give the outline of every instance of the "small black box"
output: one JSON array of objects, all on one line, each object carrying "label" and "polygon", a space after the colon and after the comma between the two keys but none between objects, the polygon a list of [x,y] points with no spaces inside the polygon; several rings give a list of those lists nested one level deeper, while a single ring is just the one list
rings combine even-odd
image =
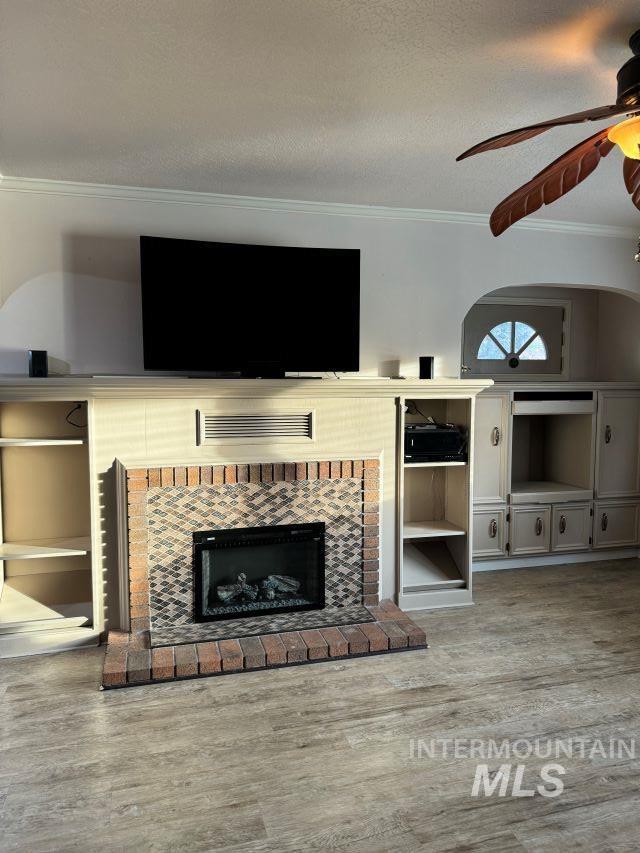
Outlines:
[{"label": "small black box", "polygon": [[28,353],[29,377],[43,378],[48,376],[48,356],[47,351],[39,350],[29,350]]},{"label": "small black box", "polygon": [[433,379],[434,360],[434,356],[423,356],[419,358],[419,379]]}]

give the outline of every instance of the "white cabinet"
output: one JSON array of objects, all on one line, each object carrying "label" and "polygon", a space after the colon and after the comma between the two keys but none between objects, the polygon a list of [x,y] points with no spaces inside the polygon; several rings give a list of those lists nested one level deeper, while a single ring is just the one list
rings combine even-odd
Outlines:
[{"label": "white cabinet", "polygon": [[556,552],[573,551],[589,548],[591,535],[592,520],[590,503],[582,504],[563,504],[553,506],[551,516],[551,551]]},{"label": "white cabinet", "polygon": [[595,503],[594,514],[593,537],[594,548],[600,548],[624,546],[632,546],[638,543],[638,513],[640,504],[626,501],[604,501]]},{"label": "white cabinet", "polygon": [[506,554],[506,509],[502,508],[489,507],[485,508],[475,508],[473,516],[473,558],[500,557]]},{"label": "white cabinet", "polygon": [[597,471],[596,494],[598,498],[609,497],[637,497],[640,493],[640,393],[633,391],[622,392],[616,391],[602,391],[599,395],[597,441]]},{"label": "white cabinet", "polygon": [[510,535],[511,555],[515,556],[548,553],[550,548],[550,533],[551,507],[543,505],[511,507]]},{"label": "white cabinet", "polygon": [[507,438],[508,422],[508,394],[482,394],[476,398],[475,406],[473,486],[474,503],[505,503],[507,494],[507,458],[508,442]]}]

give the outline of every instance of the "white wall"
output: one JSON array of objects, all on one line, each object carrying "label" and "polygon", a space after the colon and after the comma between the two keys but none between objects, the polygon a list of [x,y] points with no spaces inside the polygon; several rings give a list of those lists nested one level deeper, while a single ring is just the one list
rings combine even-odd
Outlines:
[{"label": "white wall", "polygon": [[634,381],[640,379],[640,302],[632,301],[625,296],[617,293],[601,292],[598,299],[598,338],[597,342],[598,358],[598,378],[602,380],[627,380]]},{"label": "white wall", "polygon": [[[550,283],[609,287],[640,296],[640,267],[633,260],[635,248],[632,239],[556,230],[514,229],[496,240],[484,224],[364,215],[344,208],[295,205],[291,210],[245,207],[236,202],[179,194],[180,202],[137,190],[128,198],[108,197],[89,188],[85,194],[64,195],[64,186],[55,186],[56,192],[26,192],[0,187],[0,289],[4,302],[0,310],[0,373],[25,372],[27,348],[42,348],[70,364],[73,373],[141,372],[138,236],[142,234],[243,242],[360,248],[362,252],[362,321],[361,370],[383,374],[395,371],[398,361],[406,375],[416,375],[418,355],[435,354],[437,376],[454,376],[459,374],[461,327],[466,312],[477,299],[501,286]],[[322,292],[307,293],[301,280],[300,312],[322,312],[330,335],[339,327],[340,307],[324,304]]]}]

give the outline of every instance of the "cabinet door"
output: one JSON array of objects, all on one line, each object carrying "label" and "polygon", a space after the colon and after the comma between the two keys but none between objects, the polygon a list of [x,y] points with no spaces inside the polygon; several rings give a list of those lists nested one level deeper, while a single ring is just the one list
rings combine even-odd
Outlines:
[{"label": "cabinet door", "polygon": [[480,558],[505,556],[505,523],[506,509],[484,508],[474,510],[473,517],[473,558]]},{"label": "cabinet door", "polygon": [[598,497],[636,497],[640,492],[640,394],[633,392],[606,392],[599,393],[597,447],[597,474],[596,493]]},{"label": "cabinet door", "polygon": [[551,551],[558,552],[581,550],[589,548],[590,542],[592,521],[590,504],[561,504],[552,506],[551,537]]},{"label": "cabinet door", "polygon": [[593,534],[594,548],[599,548],[623,546],[634,546],[638,541],[638,514],[639,504],[631,502],[599,502],[595,504]]},{"label": "cabinet door", "polygon": [[475,409],[474,444],[474,462],[473,466],[474,484],[474,503],[504,503],[506,499],[506,470],[508,395],[500,395],[480,396],[476,398]]},{"label": "cabinet door", "polygon": [[548,553],[550,546],[550,530],[551,506],[539,505],[537,506],[529,506],[511,507],[510,537],[511,551],[511,556],[544,553]]}]

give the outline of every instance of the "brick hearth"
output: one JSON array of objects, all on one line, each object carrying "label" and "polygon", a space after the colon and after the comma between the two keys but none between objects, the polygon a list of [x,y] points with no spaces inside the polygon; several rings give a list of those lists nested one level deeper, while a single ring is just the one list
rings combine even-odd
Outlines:
[{"label": "brick hearth", "polygon": [[383,601],[380,605],[367,607],[375,621],[356,625],[287,632],[201,643],[150,648],[148,630],[130,633],[110,631],[103,671],[102,686],[107,689],[201,677],[216,676],[252,670],[266,669],[376,654],[423,649],[427,647],[425,632],[391,601]]},{"label": "brick hearth", "polygon": [[[109,688],[315,662],[427,647],[424,632],[390,600],[378,605],[379,571],[379,460],[373,459],[332,461],[128,469],[126,473],[128,520],[128,553],[131,633],[110,631],[104,664],[103,687]],[[194,530],[266,525],[318,519],[327,522],[327,547],[326,580],[332,606],[325,609],[325,621],[317,624],[267,624],[255,632],[235,619],[230,637],[218,638],[182,635],[181,642],[170,631],[191,631],[191,535]],[[359,614],[358,618],[327,621],[336,612],[350,609]],[[166,632],[167,642],[153,642],[157,630]]]}]

